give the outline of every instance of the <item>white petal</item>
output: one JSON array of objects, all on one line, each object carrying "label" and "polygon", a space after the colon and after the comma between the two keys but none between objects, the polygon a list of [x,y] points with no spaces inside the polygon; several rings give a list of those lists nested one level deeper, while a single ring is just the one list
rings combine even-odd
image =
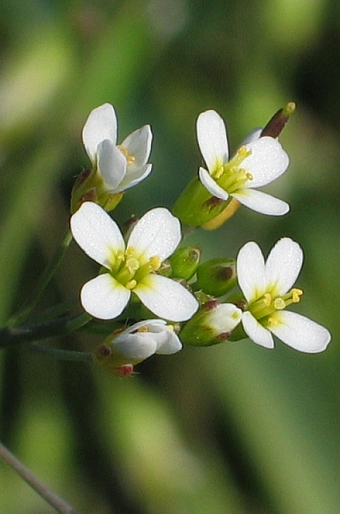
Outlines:
[{"label": "white petal", "polygon": [[206,315],[205,324],[210,326],[213,331],[217,334],[221,334],[226,332],[230,332],[237,326],[241,319],[242,315],[242,311],[233,304],[225,303],[216,306],[211,312]]},{"label": "white petal", "polygon": [[183,286],[177,282],[166,277],[153,274],[149,274],[143,281],[143,283],[139,283],[134,290],[135,293],[149,310],[158,316],[165,319],[178,322],[188,320],[195,313],[198,308],[198,303],[195,297]]},{"label": "white petal", "polygon": [[180,221],[175,217],[166,208],[156,208],[147,212],[136,224],[131,233],[127,246],[134,248],[141,257],[142,255],[146,260],[157,255],[162,261],[171,255],[177,247],[181,239]]},{"label": "white petal", "polygon": [[122,181],[119,183],[119,187],[116,188],[115,192],[118,193],[126,190],[136,185],[147,177],[150,173],[152,169],[152,164],[147,164],[137,168],[133,166],[128,165],[126,174]]},{"label": "white petal", "polygon": [[265,271],[266,281],[267,286],[271,291],[273,295],[283,295],[293,286],[300,272],[303,262],[303,253],[300,245],[289,238],[281,238],[272,249],[267,259]]},{"label": "white petal", "polygon": [[130,334],[139,331],[142,327],[146,327],[148,332],[159,332],[163,330],[166,325],[166,321],[159,319],[150,319],[146,320],[143,320],[135,323],[129,326],[114,339],[115,341],[119,340],[127,334]]},{"label": "white petal", "polygon": [[277,311],[276,318],[278,325],[270,326],[271,332],[288,345],[297,350],[308,353],[317,353],[325,350],[331,339],[331,335],[327,329],[315,322],[305,317],[294,312],[284,311]]},{"label": "white petal", "polygon": [[[151,341],[154,348],[152,353],[163,354],[172,354],[178,352],[183,347],[173,328],[168,326],[164,320],[158,319],[144,320],[132,325],[122,332],[113,340],[114,344],[120,344],[123,350],[123,344],[127,341],[132,341],[134,337],[137,345],[144,340]],[[141,330],[142,327],[147,330]]]},{"label": "white petal", "polygon": [[131,292],[114,279],[109,273],[104,273],[91,280],[84,285],[81,291],[81,303],[86,312],[97,318],[106,320],[115,318],[120,315],[126,306],[130,298]]},{"label": "white petal", "polygon": [[118,251],[122,253],[125,249],[125,244],[121,233],[117,225],[107,213],[98,205],[92,202],[84,202],[81,206],[71,218],[70,223],[73,237],[86,254],[100,264],[110,269],[113,253]]},{"label": "white petal", "polygon": [[111,140],[113,144],[116,144],[117,134],[117,122],[115,112],[113,106],[107,103],[106,103],[93,110],[88,117],[83,128],[82,137],[86,151],[92,163],[95,164],[98,144],[105,139]]},{"label": "white petal", "polygon": [[126,158],[118,148],[109,140],[103,140],[98,146],[97,167],[100,174],[104,180],[106,189],[113,192],[121,182],[126,174],[127,164]]},{"label": "white petal", "polygon": [[253,141],[254,141],[259,138],[262,132],[263,128],[262,127],[260,128],[256,128],[251,131],[243,140],[239,146],[239,148],[248,144]]},{"label": "white petal", "polygon": [[253,178],[247,185],[247,187],[254,188],[263,186],[273,181],[285,172],[289,164],[289,159],[287,154],[282,148],[281,144],[275,139],[270,137],[262,137],[246,145],[247,149],[250,149],[252,153],[249,157],[246,157],[242,163],[241,167],[245,169],[251,174]]},{"label": "white petal", "polygon": [[240,250],[237,257],[237,276],[239,285],[247,301],[251,302],[262,296],[266,292],[265,273],[265,264],[263,255],[259,246],[254,242],[247,242]]},{"label": "white petal", "polygon": [[211,176],[208,171],[201,167],[200,169],[199,167],[199,177],[204,187],[215,197],[223,200],[227,200],[229,198],[229,194],[224,189],[220,187],[217,183]]},{"label": "white petal", "polygon": [[224,163],[228,162],[229,156],[228,142],[225,125],[223,120],[215,110],[209,110],[200,114],[197,120],[197,138],[200,149],[205,162],[210,172]]},{"label": "white petal", "polygon": [[233,194],[232,196],[245,206],[257,212],[268,215],[279,216],[286,214],[289,210],[289,205],[285,202],[270,195],[254,189],[242,189]]},{"label": "white petal", "polygon": [[270,349],[274,348],[274,343],[273,338],[270,332],[259,323],[250,312],[247,311],[243,313],[242,320],[243,327],[245,331],[249,338],[255,343],[266,348]]},{"label": "white petal", "polygon": [[162,344],[159,345],[157,350],[156,353],[162,355],[168,355],[176,353],[182,349],[182,344],[179,338],[173,329],[167,328],[165,330],[167,336]]},{"label": "white petal", "polygon": [[141,128],[137,130],[132,133],[122,142],[121,146],[126,148],[128,151],[128,156],[131,156],[135,158],[135,162],[137,166],[145,165],[147,162],[150,155],[151,150],[152,138],[152,134],[151,129],[149,125],[146,125]]},{"label": "white petal", "polygon": [[149,357],[155,353],[157,349],[157,343],[153,337],[148,337],[148,333],[139,332],[132,334],[122,334],[112,341],[112,343],[116,349],[120,352],[129,360],[134,363],[142,361]]}]

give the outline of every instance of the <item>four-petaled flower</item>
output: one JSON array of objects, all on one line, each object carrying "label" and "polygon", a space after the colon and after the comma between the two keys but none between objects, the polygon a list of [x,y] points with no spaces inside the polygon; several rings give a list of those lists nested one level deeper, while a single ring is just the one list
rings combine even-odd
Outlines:
[{"label": "four-petaled flower", "polygon": [[115,332],[106,339],[103,344],[109,349],[109,353],[105,354],[99,346],[99,352],[96,352],[97,360],[109,367],[119,367],[128,364],[134,365],[148,358],[154,354],[167,355],[173,354],[181,350],[182,344],[173,327],[161,319],[152,319],[138,322],[119,332]]},{"label": "four-petaled flower", "polygon": [[273,334],[293,348],[302,352],[315,353],[325,350],[331,339],[331,335],[327,329],[306,317],[296,313],[284,310],[287,306],[299,302],[303,291],[295,288],[291,289],[300,272],[303,261],[303,254],[300,246],[289,238],[282,238],[272,249],[266,262],[258,245],[254,242],[249,242],[242,247],[237,258],[237,272],[239,285],[247,302],[242,317],[242,325],[248,337],[255,343],[268,348],[274,348]]},{"label": "four-petaled flower", "polygon": [[289,209],[289,205],[285,202],[255,189],[268,184],[273,181],[285,172],[289,163],[289,159],[278,140],[271,137],[257,137],[261,134],[258,130],[252,137],[248,138],[246,143],[238,149],[236,155],[229,160],[229,149],[226,130],[224,122],[217,112],[209,110],[200,114],[197,121],[197,137],[200,149],[208,169],[201,167],[199,171],[199,178],[207,190],[214,196],[225,201],[232,197],[251,209],[264,214],[273,215],[285,215]]},{"label": "four-petaled flower", "polygon": [[152,133],[148,124],[130,134],[121,144],[117,146],[117,121],[114,109],[111,104],[105,103],[92,111],[88,117],[83,129],[82,135],[84,146],[94,168],[103,182],[102,186],[102,190],[113,194],[119,193],[135,185],[148,176],[151,171],[152,165],[147,162],[151,151]]},{"label": "four-petaled flower", "polygon": [[132,290],[150,311],[160,317],[173,321],[183,321],[189,319],[198,308],[198,303],[194,296],[180,283],[156,273],[162,262],[172,254],[181,240],[180,222],[166,208],[156,208],[149,211],[136,223],[126,244],[117,224],[113,220],[101,207],[92,202],[85,202],[71,218],[71,228],[73,236],[78,244],[90,257],[103,266],[104,272],[84,285],[81,291],[81,302],[85,310],[94,317],[101,319],[112,319],[120,315],[129,302]]}]

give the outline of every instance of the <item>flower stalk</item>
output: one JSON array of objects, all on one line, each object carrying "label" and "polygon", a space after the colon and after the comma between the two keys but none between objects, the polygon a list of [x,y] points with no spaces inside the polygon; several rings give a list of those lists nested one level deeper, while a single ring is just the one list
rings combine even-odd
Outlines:
[{"label": "flower stalk", "polygon": [[0,442],[0,457],[5,462],[34,490],[52,507],[60,514],[77,514],[77,511],[67,502],[49,488],[39,479],[32,473],[30,469],[23,464],[13,453]]}]

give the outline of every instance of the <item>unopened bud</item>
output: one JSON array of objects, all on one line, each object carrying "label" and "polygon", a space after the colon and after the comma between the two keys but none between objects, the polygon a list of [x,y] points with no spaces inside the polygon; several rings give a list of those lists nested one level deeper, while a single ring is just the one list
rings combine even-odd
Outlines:
[{"label": "unopened bud", "polygon": [[200,265],[197,270],[197,276],[198,280],[196,286],[201,289],[206,293],[215,297],[221,297],[235,287],[236,283],[236,265],[234,259],[215,258]]},{"label": "unopened bud", "polygon": [[221,304],[216,301],[211,301],[204,304],[198,312],[185,324],[180,333],[181,340],[184,344],[192,346],[209,346],[218,344],[230,338],[232,332],[240,321],[242,313],[234,304]]},{"label": "unopened bud", "polygon": [[196,247],[187,247],[183,248],[180,248],[176,250],[169,260],[172,269],[171,276],[174,278],[179,278],[185,280],[189,280],[193,276],[196,271],[199,264],[200,256],[200,249]]}]

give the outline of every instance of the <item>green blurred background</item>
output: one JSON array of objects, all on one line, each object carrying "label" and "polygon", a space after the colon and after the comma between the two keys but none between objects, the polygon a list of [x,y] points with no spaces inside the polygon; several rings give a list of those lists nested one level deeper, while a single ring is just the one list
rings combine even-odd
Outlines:
[{"label": "green blurred background", "polygon": [[[188,348],[173,357],[153,357],[138,367],[139,374],[125,381],[81,363],[61,363],[18,347],[1,353],[0,428],[1,438],[42,480],[85,514],[335,514],[340,512],[340,358],[338,325],[339,297],[339,175],[340,3],[334,0],[210,0],[3,0],[0,24],[0,299],[0,316],[2,324],[23,301],[61,241],[67,226],[69,195],[75,175],[89,163],[81,142],[81,129],[90,110],[104,102],[113,103],[118,113],[120,141],[133,130],[149,122],[154,132],[152,176],[128,193],[114,214],[120,222],[159,204],[170,208],[201,162],[195,135],[195,122],[199,112],[214,107],[227,121],[232,149],[252,127],[265,124],[275,111],[293,99],[299,108],[280,138],[292,161],[287,174],[266,190],[291,203],[291,212],[283,218],[272,218],[241,209],[231,221],[215,233],[196,231],[189,240],[204,247],[203,257],[233,256],[246,241],[255,239],[266,253],[280,236],[290,236],[301,244],[307,257],[298,285],[306,291],[298,310],[328,327],[334,336],[328,351],[319,355],[299,354],[279,342],[272,352],[245,341],[208,348]],[[45,297],[41,309],[75,295],[83,282],[96,273],[96,268],[73,244]],[[48,514],[54,511],[0,461],[0,512],[8,514]],[[63,338],[59,343],[62,348],[91,349],[101,340],[96,336]]]}]

